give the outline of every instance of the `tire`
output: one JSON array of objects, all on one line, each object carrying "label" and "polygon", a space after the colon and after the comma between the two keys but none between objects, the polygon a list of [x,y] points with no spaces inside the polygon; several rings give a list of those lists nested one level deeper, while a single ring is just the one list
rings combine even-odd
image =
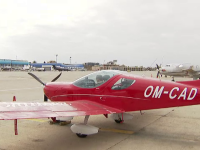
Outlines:
[{"label": "tire", "polygon": [[114,121],[117,123],[122,123],[124,122],[120,119]]},{"label": "tire", "polygon": [[88,135],[77,133],[75,134],[80,138],[86,138],[87,136]]}]

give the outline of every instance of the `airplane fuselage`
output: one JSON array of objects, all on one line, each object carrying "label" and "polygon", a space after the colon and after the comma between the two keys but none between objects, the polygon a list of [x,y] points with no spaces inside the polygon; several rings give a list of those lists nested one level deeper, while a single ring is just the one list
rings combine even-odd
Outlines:
[{"label": "airplane fuselage", "polygon": [[[199,87],[190,85],[173,82],[161,81],[161,80],[142,77],[138,77],[121,75],[117,75],[98,87],[90,88],[81,88],[76,86],[72,83],[50,83],[45,86],[44,91],[45,95],[52,101],[66,101],[87,100],[92,101],[98,103],[125,111],[133,111],[153,109],[172,107],[192,105],[200,104],[200,96]],[[136,82],[126,89],[120,89],[118,90],[112,89],[113,85],[121,78],[133,79]]]},{"label": "airplane fuselage", "polygon": [[161,74],[167,76],[174,76],[178,77],[189,76],[186,72],[171,72],[161,71]]},{"label": "airplane fuselage", "polygon": [[168,64],[159,68],[160,73],[163,75],[168,76],[184,77],[188,76],[186,77],[191,77],[195,80],[199,78],[200,76],[200,72],[199,65],[194,65],[187,63],[185,64]]}]

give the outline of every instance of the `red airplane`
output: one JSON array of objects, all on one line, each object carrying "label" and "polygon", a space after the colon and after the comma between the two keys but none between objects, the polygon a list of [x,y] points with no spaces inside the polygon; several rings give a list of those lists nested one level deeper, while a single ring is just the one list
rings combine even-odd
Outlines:
[{"label": "red airplane", "polygon": [[109,113],[113,119],[118,123],[121,123],[125,120],[132,119],[132,116],[126,112],[173,107],[182,106],[195,105],[200,104],[200,80],[175,82],[169,81],[165,81],[157,79],[137,76],[119,71],[107,70],[92,73],[77,80],[71,83],[65,83],[53,82],[60,77],[61,73],[50,83],[45,84],[37,77],[33,73],[28,73],[43,85],[44,85],[44,101],[51,100],[51,102],[32,103],[12,102],[0,102],[0,120],[15,120],[15,130],[17,134],[17,124],[16,119],[39,118],[44,118],[51,117],[54,122],[61,117],[62,121],[64,116],[66,120],[71,119],[68,117],[85,116],[84,122],[79,124],[75,124],[71,126],[72,132],[76,133],[78,137],[85,137],[92,134],[98,133],[98,128],[87,124],[90,115],[97,115],[102,114],[107,118]]}]

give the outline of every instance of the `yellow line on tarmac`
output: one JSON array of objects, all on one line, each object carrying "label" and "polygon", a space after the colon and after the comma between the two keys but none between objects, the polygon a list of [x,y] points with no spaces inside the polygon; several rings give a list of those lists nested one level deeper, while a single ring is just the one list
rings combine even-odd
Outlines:
[{"label": "yellow line on tarmac", "polygon": [[39,122],[47,122],[49,120],[37,119],[25,119],[28,120]]},{"label": "yellow line on tarmac", "polygon": [[133,133],[135,132],[126,130],[112,129],[101,128],[98,130],[103,131],[114,132],[118,133],[129,134],[135,134]]},{"label": "yellow line on tarmac", "polygon": [[[134,131],[127,130],[123,130],[108,128],[100,128],[99,131],[113,132],[117,133],[128,134],[134,134]],[[46,122],[49,120],[41,119],[25,119],[27,120],[39,122]]]}]

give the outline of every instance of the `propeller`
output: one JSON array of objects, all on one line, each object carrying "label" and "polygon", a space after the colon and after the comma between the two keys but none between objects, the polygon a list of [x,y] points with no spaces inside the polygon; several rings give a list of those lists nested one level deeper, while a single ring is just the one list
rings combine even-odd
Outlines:
[{"label": "propeller", "polygon": [[[40,80],[37,76],[30,72],[28,74],[38,81],[39,82],[44,86],[46,86],[46,84]],[[62,72],[59,74],[59,75],[54,78],[51,82],[54,82],[55,81],[61,76]],[[48,99],[46,95],[44,93],[44,100],[45,102],[49,100]]]},{"label": "propeller", "polygon": [[160,68],[158,64],[156,64],[157,70],[158,70],[157,75],[157,79],[160,75]]}]

